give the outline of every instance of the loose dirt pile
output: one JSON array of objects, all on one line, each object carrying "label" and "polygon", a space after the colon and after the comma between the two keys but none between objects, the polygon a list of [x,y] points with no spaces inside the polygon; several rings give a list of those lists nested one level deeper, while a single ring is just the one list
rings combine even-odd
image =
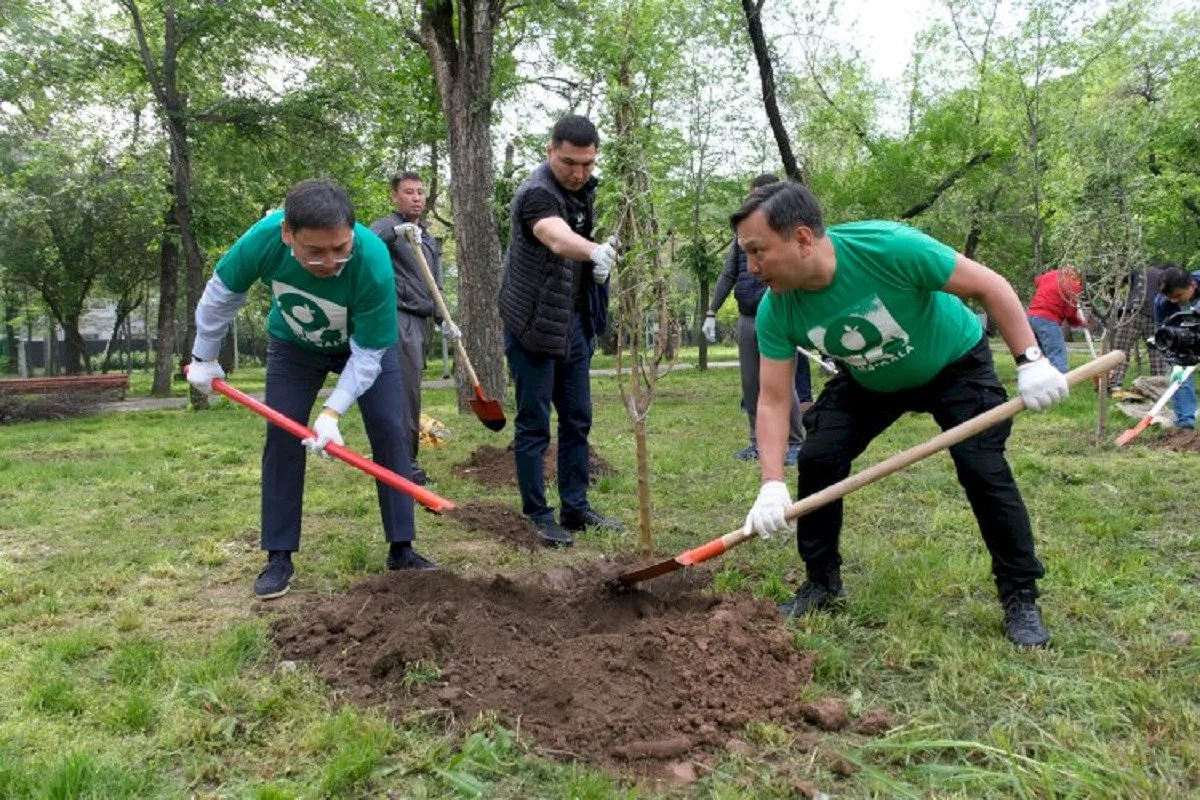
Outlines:
[{"label": "loose dirt pile", "polygon": [[1169,430],[1162,438],[1147,440],[1147,446],[1154,448],[1168,449],[1177,452],[1200,452],[1200,436],[1194,430],[1178,429]]},{"label": "loose dirt pile", "polygon": [[[512,444],[503,449],[485,444],[473,452],[468,460],[453,466],[451,470],[455,475],[468,478],[490,488],[500,488],[517,485],[516,471]],[[612,466],[596,453],[594,449],[589,448],[589,479],[594,483],[598,476],[615,473]],[[557,442],[551,442],[544,459],[545,481],[552,485],[557,479]]]},{"label": "loose dirt pile", "polygon": [[718,599],[699,589],[710,577],[698,569],[652,582],[654,590],[612,594],[602,584],[631,565],[608,563],[586,569],[555,570],[520,583],[500,575],[489,581],[468,580],[447,572],[397,572],[365,579],[344,596],[307,598],[294,617],[276,622],[273,632],[285,658],[310,661],[316,672],[358,703],[386,705],[397,716],[414,709],[442,709],[450,720],[470,721],[480,711],[495,710],[507,724],[534,738],[549,754],[604,763],[676,759],[694,750],[724,747],[751,721],[769,721],[796,728],[804,716],[799,701],[801,687],[810,680],[815,656],[797,651],[771,603],[746,598]]},{"label": "loose dirt pile", "polygon": [[535,527],[528,518],[516,510],[498,503],[488,502],[464,503],[453,510],[446,512],[447,516],[464,523],[471,530],[492,536],[519,549],[534,549],[540,546]]}]

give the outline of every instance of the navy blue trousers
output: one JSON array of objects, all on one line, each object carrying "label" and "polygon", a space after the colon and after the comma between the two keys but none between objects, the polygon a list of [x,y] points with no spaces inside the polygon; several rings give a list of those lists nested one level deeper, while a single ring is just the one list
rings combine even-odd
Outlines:
[{"label": "navy blue trousers", "polygon": [[[261,546],[263,550],[299,550],[307,451],[294,436],[269,423],[262,458]],[[310,351],[273,337],[268,344],[265,404],[306,426],[319,392],[330,372],[341,373],[350,354],[332,355]],[[411,440],[404,424],[404,394],[397,349],[393,345],[383,356],[381,373],[373,384],[357,401],[375,462],[405,477],[411,477]],[[411,497],[377,481],[376,486],[386,541],[391,542],[413,541],[415,537],[414,502]]]},{"label": "navy blue trousers", "polygon": [[537,524],[554,521],[554,509],[546,503],[544,487],[544,458],[551,439],[550,412],[552,404],[558,415],[558,486],[563,514],[577,514],[589,509],[587,494],[589,479],[588,438],[592,423],[592,407],[589,370],[593,349],[591,342],[584,337],[581,323],[577,314],[572,322],[568,354],[560,358],[532,352],[522,346],[514,336],[505,331],[505,350],[516,393],[517,413],[515,423],[514,446],[517,475],[524,514]]}]

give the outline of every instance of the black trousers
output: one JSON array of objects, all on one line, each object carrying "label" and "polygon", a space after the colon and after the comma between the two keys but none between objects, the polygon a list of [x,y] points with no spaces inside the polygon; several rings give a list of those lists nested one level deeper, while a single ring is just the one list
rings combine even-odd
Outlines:
[{"label": "black trousers", "polygon": [[[805,498],[849,476],[852,461],[881,433],[907,411],[930,413],[944,431],[1006,401],[1006,393],[995,372],[986,337],[967,354],[946,367],[923,386],[895,392],[877,392],[866,389],[843,373],[831,380],[804,418],[807,438],[799,459],[798,498]],[[950,448],[951,457],[992,559],[993,574],[1001,596],[1018,589],[1032,589],[1045,570],[1036,556],[1028,514],[1003,451],[1012,426],[1009,419]],[[841,567],[839,542],[844,506],[840,499],[797,520],[797,545],[810,577],[818,580]]]},{"label": "black trousers", "polygon": [[[262,460],[261,549],[294,551],[299,550],[307,452],[296,437],[268,422]],[[350,354],[331,355],[310,351],[273,337],[267,347],[266,405],[307,426],[319,392],[330,372],[341,373]],[[404,391],[397,348],[393,345],[384,352],[381,374],[368,390],[357,400],[374,461],[405,477],[411,477],[410,438],[404,426]],[[415,537],[414,499],[376,480],[377,495],[386,541],[391,542],[413,541]]]}]

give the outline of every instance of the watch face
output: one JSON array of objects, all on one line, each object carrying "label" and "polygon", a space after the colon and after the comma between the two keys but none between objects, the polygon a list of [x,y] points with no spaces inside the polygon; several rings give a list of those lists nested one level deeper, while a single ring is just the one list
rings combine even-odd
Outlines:
[{"label": "watch face", "polygon": [[1023,351],[1021,359],[1022,363],[1028,363],[1042,358],[1043,354],[1039,347],[1035,346],[1030,346]]}]

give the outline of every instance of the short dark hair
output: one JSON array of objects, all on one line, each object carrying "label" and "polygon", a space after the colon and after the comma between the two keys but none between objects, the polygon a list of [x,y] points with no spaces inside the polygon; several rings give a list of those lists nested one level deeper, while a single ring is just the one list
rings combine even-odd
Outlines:
[{"label": "short dark hair", "polygon": [[552,147],[558,148],[565,140],[578,147],[599,146],[600,142],[598,131],[593,123],[586,117],[579,115],[570,115],[560,119],[554,126],[551,137]]},{"label": "short dark hair", "polygon": [[284,220],[293,232],[305,228],[333,229],[345,226],[353,227],[355,223],[355,211],[352,201],[344,188],[332,181],[321,179],[308,179],[298,183],[289,191],[284,204]]},{"label": "short dark hair", "polygon": [[777,175],[773,173],[762,173],[753,179],[751,183],[751,190],[753,190],[779,182],[779,179]]},{"label": "short dark hair", "polygon": [[1175,264],[1165,264],[1160,267],[1162,271],[1159,290],[1161,294],[1168,295],[1191,286],[1194,280],[1191,274]]},{"label": "short dark hair", "polygon": [[401,182],[406,181],[415,181],[421,183],[423,178],[417,173],[410,170],[398,172],[392,177],[390,187],[394,192]]},{"label": "short dark hair", "polygon": [[761,209],[773,231],[784,237],[801,225],[810,228],[815,236],[824,236],[824,228],[820,206],[814,195],[804,185],[791,181],[783,181],[766,185],[754,190],[746,201],[730,218],[731,227],[735,230],[748,217]]}]

